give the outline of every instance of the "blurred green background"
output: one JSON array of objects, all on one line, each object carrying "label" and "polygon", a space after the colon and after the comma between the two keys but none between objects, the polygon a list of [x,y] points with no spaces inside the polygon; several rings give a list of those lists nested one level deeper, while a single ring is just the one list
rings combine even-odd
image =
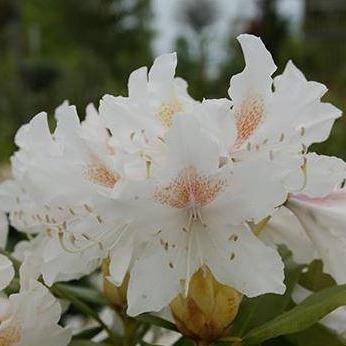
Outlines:
[{"label": "blurred green background", "polygon": [[[15,148],[13,138],[18,127],[40,111],[44,110],[50,113],[65,99],[76,105],[81,115],[89,102],[96,102],[106,93],[125,94],[128,75],[134,69],[143,65],[150,65],[156,55],[169,51],[178,51],[178,75],[189,81],[191,94],[198,99],[226,96],[230,76],[243,68],[243,60],[235,37],[243,31],[261,36],[273,55],[281,72],[288,59],[292,59],[304,72],[308,79],[320,81],[327,85],[330,91],[325,99],[345,110],[346,103],[346,0],[145,0],[0,0],[0,162],[6,162]],[[317,151],[346,158],[346,133],[345,120],[339,119],[329,140],[315,147]]]}]

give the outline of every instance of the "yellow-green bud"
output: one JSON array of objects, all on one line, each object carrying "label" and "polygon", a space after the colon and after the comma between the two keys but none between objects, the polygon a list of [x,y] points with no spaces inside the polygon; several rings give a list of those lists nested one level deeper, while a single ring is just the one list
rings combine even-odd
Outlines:
[{"label": "yellow-green bud", "polygon": [[174,299],[170,305],[171,311],[177,327],[181,333],[193,339],[200,345],[206,345],[226,334],[231,324],[237,315],[242,296],[239,292],[230,287],[217,282],[208,268],[204,267],[194,274],[190,281],[188,293],[186,297],[181,294]]}]

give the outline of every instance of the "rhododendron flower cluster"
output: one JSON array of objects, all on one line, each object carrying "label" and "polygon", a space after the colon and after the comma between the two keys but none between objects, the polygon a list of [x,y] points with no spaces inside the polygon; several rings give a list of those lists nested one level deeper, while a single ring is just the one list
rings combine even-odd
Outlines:
[{"label": "rhododendron flower cluster", "polygon": [[[228,98],[195,100],[188,94],[186,81],[174,76],[178,57],[174,54],[165,54],[156,59],[149,71],[145,66],[131,73],[128,84],[128,97],[104,95],[97,110],[93,105],[87,106],[85,120],[81,121],[74,106],[66,101],[55,110],[56,127],[50,130],[46,113],[39,113],[16,133],[15,142],[18,148],[12,158],[12,178],[0,184],[0,220],[2,247],[6,246],[7,218],[14,228],[28,235],[28,239],[17,243],[11,256],[21,263],[20,278],[20,293],[9,296],[7,313],[0,325],[0,340],[6,340],[4,345],[67,345],[70,338],[69,331],[57,325],[61,308],[47,290],[56,282],[75,280],[92,273],[107,259],[106,279],[115,289],[126,286],[127,315],[136,316],[145,312],[158,312],[167,307],[178,297],[188,297],[192,277],[197,274],[217,280],[213,287],[230,287],[233,297],[254,297],[267,293],[285,294],[284,265],[277,248],[282,243],[292,250],[294,261],[307,264],[316,259],[322,259],[325,270],[340,284],[346,283],[346,192],[343,188],[346,166],[342,160],[308,152],[309,145],[327,140],[334,121],[341,116],[341,111],[332,105],[320,100],[327,90],[323,84],[306,80],[302,72],[290,61],[281,75],[276,73],[276,65],[261,40],[253,35],[240,35],[238,39],[244,53],[245,67],[242,72],[231,77]],[[11,260],[0,256],[0,289],[4,289],[14,276]],[[47,324],[44,331],[29,327],[33,317],[28,319],[28,313]],[[42,341],[46,333],[53,335],[49,342]],[[45,308],[37,310],[35,303]],[[185,314],[174,311],[177,317]]]}]

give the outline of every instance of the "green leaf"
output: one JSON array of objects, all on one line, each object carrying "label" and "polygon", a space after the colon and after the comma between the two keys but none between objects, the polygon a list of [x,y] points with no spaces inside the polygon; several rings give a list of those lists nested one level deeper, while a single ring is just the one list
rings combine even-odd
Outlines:
[{"label": "green leaf", "polygon": [[284,295],[271,294],[267,294],[254,298],[244,298],[239,310],[239,313],[233,325],[231,332],[232,336],[243,336],[247,331],[256,327],[266,322],[271,320],[285,311],[290,303],[292,291],[299,279],[303,266],[298,265],[289,259],[286,259],[285,276],[286,291]]},{"label": "green leaf", "polygon": [[84,340],[72,340],[69,346],[112,346],[112,344],[104,343],[98,343],[90,341]]},{"label": "green leaf", "polygon": [[136,318],[138,321],[166,329],[174,331],[178,331],[175,325],[172,323],[166,320],[159,317],[148,314],[145,313],[138,316],[136,316]]},{"label": "green leaf", "polygon": [[93,328],[87,329],[73,336],[73,339],[77,340],[84,339],[90,339],[92,338],[101,332],[102,332],[103,328],[101,327],[95,327]]},{"label": "green leaf", "polygon": [[346,284],[325,289],[312,295],[306,299],[299,305],[268,322],[254,329],[247,333],[244,339],[248,344],[253,344],[260,343],[264,341],[279,336],[299,332],[311,326],[319,321],[323,317],[337,308],[346,304]]},{"label": "green leaf", "polygon": [[323,272],[323,264],[321,260],[312,261],[308,267],[308,271],[301,275],[299,283],[304,287],[311,291],[316,292],[326,288],[331,287],[337,285],[333,278],[329,275]]},{"label": "green leaf", "polygon": [[173,346],[193,346],[196,344],[191,340],[186,338],[186,337],[182,337],[180,338],[175,342]]},{"label": "green leaf", "polygon": [[281,337],[276,338],[274,339],[268,340],[261,344],[260,346],[295,346],[294,344],[288,341],[288,340],[281,336]]},{"label": "green leaf", "polygon": [[311,327],[303,331],[285,336],[286,339],[290,341],[296,346],[343,346],[346,344],[337,335],[322,325],[320,324],[316,324]]}]

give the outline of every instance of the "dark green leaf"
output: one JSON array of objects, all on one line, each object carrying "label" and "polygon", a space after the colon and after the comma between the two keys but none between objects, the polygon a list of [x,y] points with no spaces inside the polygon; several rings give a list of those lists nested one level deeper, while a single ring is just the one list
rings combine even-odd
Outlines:
[{"label": "dark green leaf", "polygon": [[84,340],[72,340],[69,346],[112,346],[112,344],[104,343],[98,343],[90,341]]},{"label": "dark green leaf", "polygon": [[148,314],[142,314],[140,315],[135,318],[141,322],[150,324],[156,326],[166,329],[174,331],[178,331],[177,330],[176,326],[172,323],[166,320],[159,317]]},{"label": "dark green leaf", "polygon": [[331,276],[323,272],[323,264],[321,260],[316,260],[311,262],[308,268],[307,272],[301,275],[300,281],[299,283],[303,286],[311,291],[315,292],[319,291],[328,287],[334,286],[336,284]]},{"label": "dark green leaf", "polygon": [[278,336],[299,332],[313,325],[326,315],[340,306],[346,305],[346,284],[325,289],[312,295],[306,299],[299,305],[289,311],[262,325],[250,331],[245,337],[245,341],[249,344],[259,343]]},{"label": "dark green leaf", "polygon": [[193,341],[188,339],[184,337],[179,338],[176,342],[175,342],[173,346],[194,346],[194,342]]},{"label": "dark green leaf", "polygon": [[292,343],[284,337],[282,336],[279,337],[274,339],[268,340],[262,343],[260,346],[294,346],[296,345]]},{"label": "dark green leaf", "polygon": [[346,344],[335,334],[325,327],[319,324],[316,324],[311,327],[303,331],[285,336],[286,339],[290,341],[296,346],[342,346]]},{"label": "dark green leaf", "polygon": [[75,335],[74,335],[73,339],[79,340],[82,339],[90,339],[94,337],[96,335],[100,333],[103,329],[102,327],[95,327],[93,328],[87,329]]}]

